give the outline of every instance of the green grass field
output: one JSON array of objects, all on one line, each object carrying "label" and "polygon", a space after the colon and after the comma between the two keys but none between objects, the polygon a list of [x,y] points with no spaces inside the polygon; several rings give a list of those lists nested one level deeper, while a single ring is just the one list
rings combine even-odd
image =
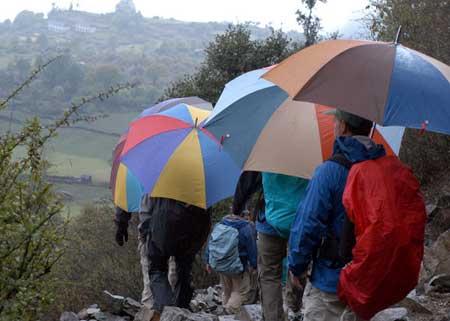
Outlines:
[{"label": "green grass field", "polygon": [[[107,183],[109,180],[111,165],[112,151],[117,142],[118,137],[91,132],[86,130],[70,128],[64,128],[59,131],[58,136],[51,140],[45,151],[45,157],[52,165],[48,171],[48,175],[69,176],[92,175],[94,183]],[[83,205],[101,199],[111,199],[110,191],[105,187],[88,186],[88,185],[55,184],[55,190],[61,190],[66,191],[73,196],[73,201],[67,202],[67,209],[70,213],[75,214],[79,213]],[[91,128],[111,133],[118,134],[123,133],[128,126],[129,122],[139,115],[138,111],[135,113],[120,113],[110,114],[108,117],[100,119],[93,123],[80,123],[75,126]],[[21,127],[17,124],[11,124],[5,120],[0,120],[0,132],[4,132],[10,128],[14,131]],[[24,151],[20,150],[17,154],[19,158]]]}]

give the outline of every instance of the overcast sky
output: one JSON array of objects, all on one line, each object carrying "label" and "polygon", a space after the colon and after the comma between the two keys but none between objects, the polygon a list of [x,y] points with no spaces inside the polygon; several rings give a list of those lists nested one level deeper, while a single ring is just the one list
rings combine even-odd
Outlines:
[{"label": "overcast sky", "polygon": [[[275,27],[281,27],[285,30],[296,30],[301,31],[296,22],[295,12],[298,8],[301,2],[300,0],[171,0],[133,0],[136,6],[145,17],[159,16],[187,21],[217,21],[244,22],[248,21],[259,22],[263,25],[271,23]],[[0,21],[7,19],[13,20],[17,13],[25,9],[37,12],[47,13],[51,8],[52,1],[56,3],[59,8],[68,8],[71,2],[81,10],[100,13],[113,11],[118,0],[8,0],[0,0]],[[321,19],[325,32],[330,32],[338,29],[342,30],[348,27],[348,23],[362,16],[362,11],[367,4],[368,0],[328,0],[327,4],[318,3],[317,8],[317,13]]]}]

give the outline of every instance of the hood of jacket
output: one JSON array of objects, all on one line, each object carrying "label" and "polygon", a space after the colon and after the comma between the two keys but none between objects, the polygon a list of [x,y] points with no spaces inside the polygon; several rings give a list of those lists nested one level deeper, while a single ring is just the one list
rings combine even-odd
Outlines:
[{"label": "hood of jacket", "polygon": [[385,156],[386,154],[385,150],[383,145],[375,143],[371,138],[364,136],[341,136],[336,139],[334,145],[333,150],[333,154],[337,154],[342,153],[347,159],[353,163],[361,162],[367,160],[373,160]]}]

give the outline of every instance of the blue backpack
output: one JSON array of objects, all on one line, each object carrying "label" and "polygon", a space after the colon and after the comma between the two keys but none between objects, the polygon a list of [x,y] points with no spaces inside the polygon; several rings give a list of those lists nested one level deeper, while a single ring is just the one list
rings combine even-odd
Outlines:
[{"label": "blue backpack", "polygon": [[215,225],[208,244],[209,256],[209,264],[214,271],[229,275],[234,275],[242,273],[244,269],[239,256],[239,232],[236,228],[219,223]]}]

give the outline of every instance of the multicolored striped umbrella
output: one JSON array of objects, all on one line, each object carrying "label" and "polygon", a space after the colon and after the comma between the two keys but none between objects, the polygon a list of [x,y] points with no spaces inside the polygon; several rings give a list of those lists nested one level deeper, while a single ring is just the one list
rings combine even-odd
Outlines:
[{"label": "multicolored striped umbrella", "polygon": [[171,98],[172,99],[165,100],[151,107],[146,109],[141,113],[140,117],[142,117],[161,112],[179,104],[183,103],[198,108],[211,111],[212,109],[212,104],[196,96],[191,97]]},{"label": "multicolored striped umbrella", "polygon": [[[205,128],[223,142],[223,146],[243,169],[278,173],[307,178],[311,177],[315,168],[326,159],[331,157],[334,138],[334,118],[323,113],[331,108],[315,104],[295,101],[288,97],[287,93],[272,83],[259,77],[266,73],[270,68],[266,68],[247,73],[233,80],[227,84],[212,113],[205,123]],[[389,128],[378,127],[374,136],[376,142],[383,144],[389,154],[398,154],[404,129],[399,127]]]},{"label": "multicolored striped umbrella", "polygon": [[[125,133],[121,135],[112,155],[112,164],[109,187],[112,192],[112,195],[115,205],[120,207],[124,210],[130,212],[137,212],[140,208],[141,199],[143,192],[143,185],[130,173],[128,174],[125,183],[117,184],[116,186],[116,180],[120,162],[120,156],[124,146],[128,133],[128,128]],[[168,109],[182,103],[192,105],[198,108],[212,111],[212,104],[198,97],[182,97],[180,98],[175,98],[166,100],[146,109],[140,114],[139,118],[151,115]],[[127,195],[127,199],[126,204],[123,200],[119,201],[116,197],[116,188],[118,191],[117,195]],[[117,205],[120,201],[121,206]]]},{"label": "multicolored striped umbrella", "polygon": [[294,100],[311,102],[335,107],[371,120],[381,125],[388,126],[395,125],[421,129],[450,134],[450,67],[428,56],[396,43],[350,40],[332,40],[315,45],[302,50],[286,59],[262,77],[284,89]]},{"label": "multicolored striped umbrella", "polygon": [[116,204],[124,209],[129,207],[129,199],[136,199],[136,195],[129,195],[129,191],[120,188],[130,179],[136,180],[142,185],[143,189],[140,195],[147,194],[153,197],[162,197],[174,199],[200,207],[207,208],[234,193],[235,186],[240,175],[240,169],[228,154],[222,150],[219,142],[207,130],[202,127],[202,123],[211,112],[184,104],[180,104],[165,111],[140,118],[131,123],[126,140],[120,155],[120,163],[117,173],[115,195]]}]

